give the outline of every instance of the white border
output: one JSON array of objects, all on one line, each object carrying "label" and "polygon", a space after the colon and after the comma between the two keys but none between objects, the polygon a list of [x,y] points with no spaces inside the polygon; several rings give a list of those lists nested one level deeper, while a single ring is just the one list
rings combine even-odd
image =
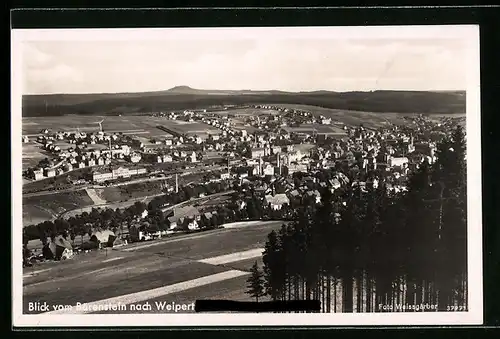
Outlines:
[{"label": "white border", "polygon": [[[477,325],[483,323],[482,260],[481,147],[480,114],[480,89],[479,26],[469,25],[444,26],[307,27],[253,28],[180,28],[111,29],[11,30],[11,94],[12,110],[11,114],[12,156],[12,211],[13,219],[12,264],[13,326],[18,327],[36,326],[40,327],[125,326],[332,326],[359,325]],[[22,166],[22,109],[22,62],[21,43],[27,41],[96,41],[188,39],[242,39],[255,37],[269,39],[301,38],[306,39],[391,39],[460,38],[468,42],[466,99],[467,107],[466,132],[467,136],[468,226],[468,268],[469,312],[414,313],[326,314],[212,314],[122,315],[22,315],[22,235],[19,231],[22,218],[22,178],[19,170]]]}]

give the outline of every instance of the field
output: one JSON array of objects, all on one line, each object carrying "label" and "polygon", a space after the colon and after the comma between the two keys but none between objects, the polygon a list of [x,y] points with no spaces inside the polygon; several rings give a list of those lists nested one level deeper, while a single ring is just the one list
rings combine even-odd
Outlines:
[{"label": "field", "polygon": [[282,107],[303,110],[311,112],[313,115],[318,116],[322,115],[332,119],[332,125],[337,123],[354,126],[362,124],[367,128],[377,128],[386,126],[389,123],[402,125],[407,123],[404,117],[413,115],[416,113],[385,113],[379,112],[357,111],[334,109],[308,105],[283,104]]},{"label": "field", "polygon": [[[208,133],[213,133],[219,130],[201,122],[189,122],[174,120],[169,120],[165,118],[142,115],[122,116],[110,116],[106,117],[100,116],[67,115],[69,116],[61,116],[37,117],[23,118],[22,123],[22,134],[31,137],[31,142],[22,144],[23,156],[23,169],[34,166],[42,159],[51,156],[39,147],[41,146],[33,141],[34,137],[40,134],[41,130],[46,129],[52,132],[61,131],[76,132],[78,127],[81,132],[98,132],[98,126],[95,122],[106,118],[102,124],[105,132],[122,132],[122,133],[136,136],[147,146],[152,138],[162,138],[172,136],[156,127],[162,125],[180,134],[186,134],[191,135],[196,134],[203,138],[207,137]],[[64,150],[75,146],[64,141],[57,141],[53,143]],[[89,149],[100,149],[108,147],[103,144],[96,144],[94,145],[89,145]]]},{"label": "field", "polygon": [[227,115],[246,116],[267,115],[277,115],[282,113],[272,109],[252,108],[248,107],[250,108],[240,108],[232,109],[217,111],[209,112],[214,114],[223,115]]},{"label": "field", "polygon": [[381,112],[424,113],[465,113],[465,91],[438,92],[404,91],[340,92],[323,91],[294,93],[290,92],[270,91],[263,92],[255,91],[242,91],[220,92],[214,95],[214,91],[193,90],[179,91],[170,89],[166,91],[139,93],[61,95],[23,95],[23,116],[59,116],[71,114],[88,115],[131,115],[143,112],[206,108],[211,106],[228,105],[243,105],[264,103],[309,105],[348,110]]},{"label": "field", "polygon": [[99,131],[99,126],[95,122],[105,119],[102,124],[104,132],[122,132],[126,134],[141,135],[148,138],[154,137],[169,136],[169,134],[157,128],[158,125],[163,125],[179,133],[186,133],[190,134],[199,133],[206,133],[210,131],[217,131],[213,127],[199,122],[195,122],[175,121],[160,117],[152,117],[147,115],[101,116],[66,115],[68,116],[28,117],[23,117],[22,124],[22,131],[23,135],[39,135],[41,130],[46,129],[50,131],[77,131],[77,127],[83,132],[95,132]]},{"label": "field", "polygon": [[304,133],[311,133],[315,130],[318,134],[333,135],[345,135],[346,133],[344,130],[338,127],[329,125],[315,124],[305,124],[298,127],[284,127],[283,129],[287,131],[287,132]]},{"label": "field", "polygon": [[163,181],[155,181],[153,182],[145,182],[126,185],[115,187],[108,187],[100,189],[94,189],[98,197],[106,202],[118,202],[131,199],[154,195],[162,193]]},{"label": "field", "polygon": [[111,203],[119,203],[126,200],[131,200],[131,204],[139,199],[140,201],[147,196],[162,195],[162,181],[156,181],[152,182],[144,182],[116,187],[85,189],[69,192],[61,192],[37,196],[23,197],[23,225],[35,224],[46,220],[50,220],[55,218],[68,211],[83,208],[101,205]]},{"label": "field", "polygon": [[61,213],[79,207],[88,206],[93,204],[93,200],[89,196],[85,190],[80,190],[78,191],[66,192],[30,197],[23,197],[23,225],[37,224],[38,223],[46,220],[50,220],[58,217]]},{"label": "field", "polygon": [[32,142],[28,143],[22,143],[22,162],[23,170],[27,169],[28,167],[32,167],[38,165],[39,161],[50,156],[44,150],[40,148],[40,144],[35,143]]}]

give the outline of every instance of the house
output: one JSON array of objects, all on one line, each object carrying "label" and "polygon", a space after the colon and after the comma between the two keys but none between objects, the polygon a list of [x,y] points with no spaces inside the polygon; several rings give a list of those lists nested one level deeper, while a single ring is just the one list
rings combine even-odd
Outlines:
[{"label": "house", "polygon": [[187,225],[187,229],[190,230],[195,230],[200,228],[196,219],[191,217],[181,217],[179,220],[179,221],[178,225],[183,226]]},{"label": "house", "polygon": [[102,231],[97,231],[92,234],[89,240],[91,242],[97,244],[99,248],[106,247],[113,247],[114,242],[117,238],[115,234],[110,230],[104,230]]},{"label": "house", "polygon": [[256,158],[264,157],[266,154],[265,149],[263,148],[254,148],[256,149],[252,149],[251,153],[251,157],[255,159]]},{"label": "house", "polygon": [[300,150],[296,150],[298,151],[293,151],[288,154],[288,161],[291,162],[296,162],[302,159],[303,157],[304,156]]},{"label": "house", "polygon": [[339,188],[341,187],[341,183],[340,182],[337,178],[334,178],[329,181],[332,189],[334,190]]},{"label": "house", "polygon": [[162,160],[164,162],[172,162],[173,160],[172,156],[168,155],[163,155]]},{"label": "house", "polygon": [[275,171],[275,169],[271,164],[267,164],[263,169],[263,175],[268,176],[273,176]]},{"label": "house", "polygon": [[389,168],[390,167],[404,167],[408,165],[409,159],[406,157],[390,157],[388,161]]},{"label": "house", "polygon": [[297,172],[307,172],[307,165],[303,164],[289,164],[291,165],[287,166],[288,174],[290,175]]},{"label": "house", "polygon": [[286,194],[277,194],[273,196],[269,195],[266,195],[264,199],[264,204],[266,205],[270,205],[273,210],[280,210],[283,206],[284,204],[288,204],[290,203],[289,199]]},{"label": "house", "polygon": [[176,228],[181,225],[182,225],[180,219],[182,218],[191,217],[195,218],[195,220],[199,218],[200,214],[199,210],[196,208],[192,206],[184,206],[186,207],[175,208],[173,212],[171,212],[169,217],[167,218],[170,224],[170,229],[172,230]]},{"label": "house", "polygon": [[48,177],[52,177],[56,176],[56,172],[55,169],[47,169],[46,172],[46,176]]},{"label": "house", "polygon": [[220,175],[220,179],[222,180],[226,180],[230,179],[230,173],[226,172],[227,173],[223,173]]},{"label": "house", "polygon": [[321,201],[321,195],[318,190],[313,190],[315,191],[309,191],[305,194],[310,197],[314,197],[316,205],[317,203],[318,205]]},{"label": "house", "polygon": [[73,255],[73,248],[70,241],[61,236],[57,236],[53,241],[49,241],[42,251],[45,258],[48,259],[59,260],[63,260],[70,259]]},{"label": "house", "polygon": [[33,172],[34,180],[39,180],[44,178],[43,171],[41,170],[36,170]]}]

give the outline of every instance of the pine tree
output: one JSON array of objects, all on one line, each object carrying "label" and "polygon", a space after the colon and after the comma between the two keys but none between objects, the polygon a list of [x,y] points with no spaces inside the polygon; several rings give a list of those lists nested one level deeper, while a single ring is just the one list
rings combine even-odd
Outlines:
[{"label": "pine tree", "polygon": [[255,262],[251,269],[251,275],[247,280],[248,286],[247,294],[256,299],[256,302],[258,302],[260,297],[264,296],[265,295],[264,290],[264,284],[263,275],[258,266],[258,264],[256,260]]}]

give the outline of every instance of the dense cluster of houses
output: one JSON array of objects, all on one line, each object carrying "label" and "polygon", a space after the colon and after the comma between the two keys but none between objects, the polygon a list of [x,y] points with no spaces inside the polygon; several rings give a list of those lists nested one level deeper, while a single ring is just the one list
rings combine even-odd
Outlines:
[{"label": "dense cluster of houses", "polygon": [[[27,176],[35,180],[38,180],[49,177],[53,177],[78,169],[96,166],[110,165],[113,159],[122,159],[134,163],[140,162],[142,158],[141,154],[133,151],[129,145],[118,143],[112,144],[112,140],[118,140],[118,135],[105,135],[102,131],[95,134],[89,134],[82,132],[75,133],[63,132],[59,132],[52,135],[40,135],[37,140],[47,152],[54,157],[48,161],[42,160],[36,168],[31,168],[27,170]],[[88,142],[84,140],[89,140],[89,144],[95,144],[95,141],[107,141],[108,147],[104,149],[87,149]],[[59,140],[65,140],[75,145],[66,149],[61,149],[61,147],[55,144]]]}]

